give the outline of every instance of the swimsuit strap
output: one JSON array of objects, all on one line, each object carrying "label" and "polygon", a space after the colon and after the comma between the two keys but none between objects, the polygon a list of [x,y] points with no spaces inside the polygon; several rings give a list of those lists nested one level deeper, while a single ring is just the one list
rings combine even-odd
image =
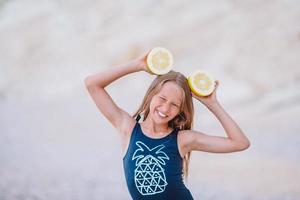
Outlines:
[{"label": "swimsuit strap", "polygon": [[136,118],[136,122],[140,122],[139,121],[141,117],[139,114],[138,114]]}]

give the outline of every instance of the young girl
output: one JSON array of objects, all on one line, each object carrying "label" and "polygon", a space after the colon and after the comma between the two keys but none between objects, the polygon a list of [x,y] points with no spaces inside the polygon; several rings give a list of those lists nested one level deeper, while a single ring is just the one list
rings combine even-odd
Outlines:
[{"label": "young girl", "polygon": [[[133,116],[117,106],[105,89],[105,87],[114,81],[126,75],[134,72],[145,71],[151,74],[146,65],[147,54],[130,62],[93,75],[88,76],[85,80],[86,86],[93,100],[101,112],[118,131],[122,141],[123,159],[123,163],[126,180],[129,192],[133,199],[170,200],[189,200],[194,198],[184,184],[183,177],[186,177],[188,172],[189,156],[192,151],[201,151],[217,153],[226,153],[240,151],[247,149],[250,145],[249,141],[235,121],[228,115],[217,100],[215,92],[220,82],[216,81],[216,88],[212,94],[206,97],[200,97],[192,94],[186,79],[181,73],[172,71],[164,75],[157,76],[150,86],[143,100],[142,104]],[[203,103],[218,119],[226,132],[227,137],[211,136],[201,132],[192,129],[194,111],[192,97]]]}]

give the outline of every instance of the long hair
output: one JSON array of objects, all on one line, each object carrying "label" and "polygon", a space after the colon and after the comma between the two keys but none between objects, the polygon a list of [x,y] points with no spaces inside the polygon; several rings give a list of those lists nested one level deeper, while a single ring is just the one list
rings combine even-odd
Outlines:
[{"label": "long hair", "polygon": [[[170,121],[168,122],[168,126],[173,129],[182,130],[190,130],[192,127],[194,112],[193,102],[192,100],[191,91],[186,78],[182,73],[176,72],[172,70],[168,73],[163,75],[158,75],[153,81],[148,89],[140,106],[136,112],[133,116],[134,118],[137,117],[137,122],[143,115],[143,121],[146,119],[150,111],[150,103],[153,96],[157,94],[165,83],[171,81],[175,83],[182,88],[184,92],[184,96],[180,108],[179,114]],[[188,175],[188,171],[190,158],[190,152],[184,155],[183,162],[183,174],[186,180]]]}]

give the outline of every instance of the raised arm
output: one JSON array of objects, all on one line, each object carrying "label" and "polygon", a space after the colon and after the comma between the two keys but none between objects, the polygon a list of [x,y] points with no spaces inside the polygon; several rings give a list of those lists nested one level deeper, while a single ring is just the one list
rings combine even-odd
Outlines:
[{"label": "raised arm", "polygon": [[[186,145],[182,148],[188,152],[194,150],[209,152],[216,153],[226,153],[240,151],[247,149],[250,145],[250,142],[236,122],[232,118],[223,108],[220,104],[216,99],[216,89],[211,96],[207,97],[200,97],[192,95],[197,99],[203,103],[216,117],[219,120],[227,135],[227,137],[215,136],[208,135],[197,131],[188,130],[184,131],[182,135],[185,136],[183,140],[184,141],[183,145]],[[218,80],[216,84],[218,87]]]},{"label": "raised arm", "polygon": [[135,72],[142,71],[146,71],[146,54],[144,56],[121,65],[113,67],[105,71],[100,72],[89,76],[85,78],[85,84],[88,91],[91,96],[97,107],[100,111],[105,117],[118,131],[123,136],[129,133],[132,129],[136,121],[125,111],[116,105],[116,104],[111,97],[104,88],[114,81],[128,74]]}]

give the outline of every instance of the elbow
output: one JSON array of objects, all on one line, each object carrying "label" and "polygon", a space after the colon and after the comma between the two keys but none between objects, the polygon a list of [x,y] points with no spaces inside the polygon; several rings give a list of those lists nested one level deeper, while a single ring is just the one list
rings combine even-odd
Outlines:
[{"label": "elbow", "polygon": [[251,145],[250,141],[248,140],[244,142],[241,142],[239,146],[239,150],[242,151],[248,149]]},{"label": "elbow", "polygon": [[89,76],[84,79],[84,83],[87,89],[88,88],[92,86],[92,82]]},{"label": "elbow", "polygon": [[85,78],[84,81],[85,87],[88,89],[99,88],[103,88],[105,87],[102,82],[94,79],[94,77],[90,76],[89,76]]}]

